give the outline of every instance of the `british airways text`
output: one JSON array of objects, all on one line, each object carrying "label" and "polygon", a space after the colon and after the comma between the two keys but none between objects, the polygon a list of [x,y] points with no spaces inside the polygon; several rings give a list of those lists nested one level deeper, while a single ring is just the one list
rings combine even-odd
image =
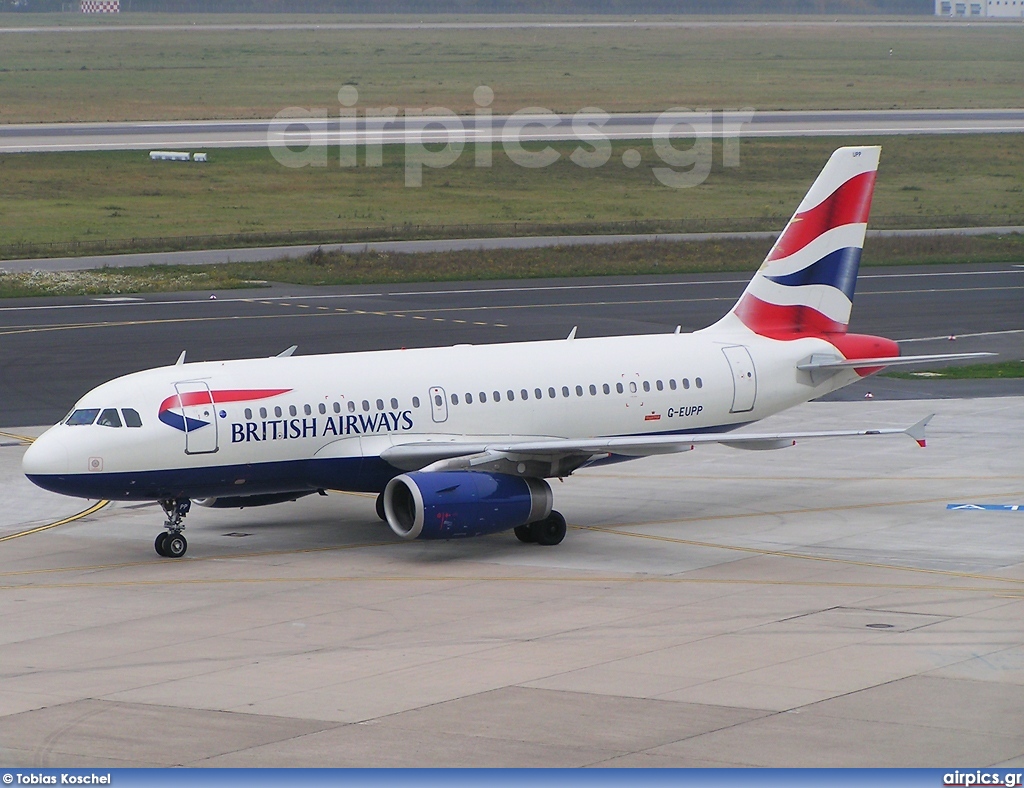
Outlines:
[{"label": "british airways text", "polygon": [[411,410],[397,412],[382,412],[370,414],[351,414],[337,417],[329,416],[321,423],[318,418],[297,418],[238,423],[231,423],[232,443],[284,440],[333,436],[354,435],[407,431],[413,428]]}]

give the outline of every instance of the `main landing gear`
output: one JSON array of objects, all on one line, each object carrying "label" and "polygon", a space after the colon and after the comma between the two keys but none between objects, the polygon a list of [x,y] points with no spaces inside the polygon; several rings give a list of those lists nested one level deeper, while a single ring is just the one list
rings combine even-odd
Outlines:
[{"label": "main landing gear", "polygon": [[182,521],[190,510],[191,504],[191,499],[167,499],[159,502],[167,518],[165,525],[166,530],[158,535],[155,541],[155,549],[159,556],[170,558],[180,558],[187,552],[187,541],[182,533],[184,526]]},{"label": "main landing gear", "polygon": [[567,530],[565,518],[556,511],[552,511],[546,519],[516,527],[514,531],[515,535],[522,543],[535,543],[546,546],[553,546],[559,544],[564,538]]}]

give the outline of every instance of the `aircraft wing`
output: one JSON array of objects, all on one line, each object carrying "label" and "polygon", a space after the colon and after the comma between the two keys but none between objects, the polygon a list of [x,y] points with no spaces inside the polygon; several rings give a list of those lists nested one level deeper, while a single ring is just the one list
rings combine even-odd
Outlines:
[{"label": "aircraft wing", "polygon": [[475,470],[543,477],[567,475],[588,462],[610,456],[640,457],[689,451],[698,445],[715,443],[737,448],[753,450],[775,449],[795,445],[797,440],[905,434],[925,446],[925,428],[934,413],[907,428],[892,428],[803,432],[757,433],[704,433],[577,439],[549,439],[487,443],[475,442],[419,442],[393,446],[382,452],[381,458],[399,469],[428,471]]}]

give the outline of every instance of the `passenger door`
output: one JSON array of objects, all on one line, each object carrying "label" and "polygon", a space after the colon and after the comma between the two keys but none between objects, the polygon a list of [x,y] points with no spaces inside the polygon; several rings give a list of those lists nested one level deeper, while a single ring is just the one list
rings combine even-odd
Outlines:
[{"label": "passenger door", "polygon": [[218,419],[212,393],[206,383],[201,381],[188,381],[174,384],[184,423],[185,439],[185,454],[194,454],[214,453],[218,451]]},{"label": "passenger door", "polygon": [[722,347],[722,349],[731,369],[734,388],[734,398],[730,412],[735,413],[746,412],[753,409],[756,396],[756,374],[752,359],[747,348],[741,345]]}]

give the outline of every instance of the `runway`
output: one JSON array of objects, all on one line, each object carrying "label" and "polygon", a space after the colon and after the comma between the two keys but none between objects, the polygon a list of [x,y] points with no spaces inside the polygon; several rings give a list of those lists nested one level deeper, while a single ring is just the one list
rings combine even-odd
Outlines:
[{"label": "runway", "polygon": [[[712,324],[731,307],[750,278],[743,274],[722,274],[346,287],[309,287],[278,284],[260,289],[206,293],[7,300],[0,305],[0,424],[6,427],[51,423],[62,417],[85,391],[117,375],[173,362],[184,348],[192,361],[271,355],[297,343],[300,354],[562,338],[576,325],[579,337],[696,329]],[[859,277],[851,330],[903,340],[906,353],[993,351],[1010,358],[1024,358],[1024,264],[864,269]],[[979,391],[966,381],[961,396]],[[959,336],[954,346],[947,336]]]},{"label": "runway", "polygon": [[1024,131],[1024,109],[813,111],[766,112],[744,111],[700,115],[689,112],[599,114],[533,114],[466,116],[449,116],[443,125],[427,116],[371,117],[340,118],[337,109],[322,109],[323,118],[195,121],[149,121],[104,123],[28,124],[0,125],[0,153],[56,151],[182,149],[237,147],[436,143],[491,143],[541,141],[571,141],[697,137],[863,136],[933,134],[1019,133]]}]

